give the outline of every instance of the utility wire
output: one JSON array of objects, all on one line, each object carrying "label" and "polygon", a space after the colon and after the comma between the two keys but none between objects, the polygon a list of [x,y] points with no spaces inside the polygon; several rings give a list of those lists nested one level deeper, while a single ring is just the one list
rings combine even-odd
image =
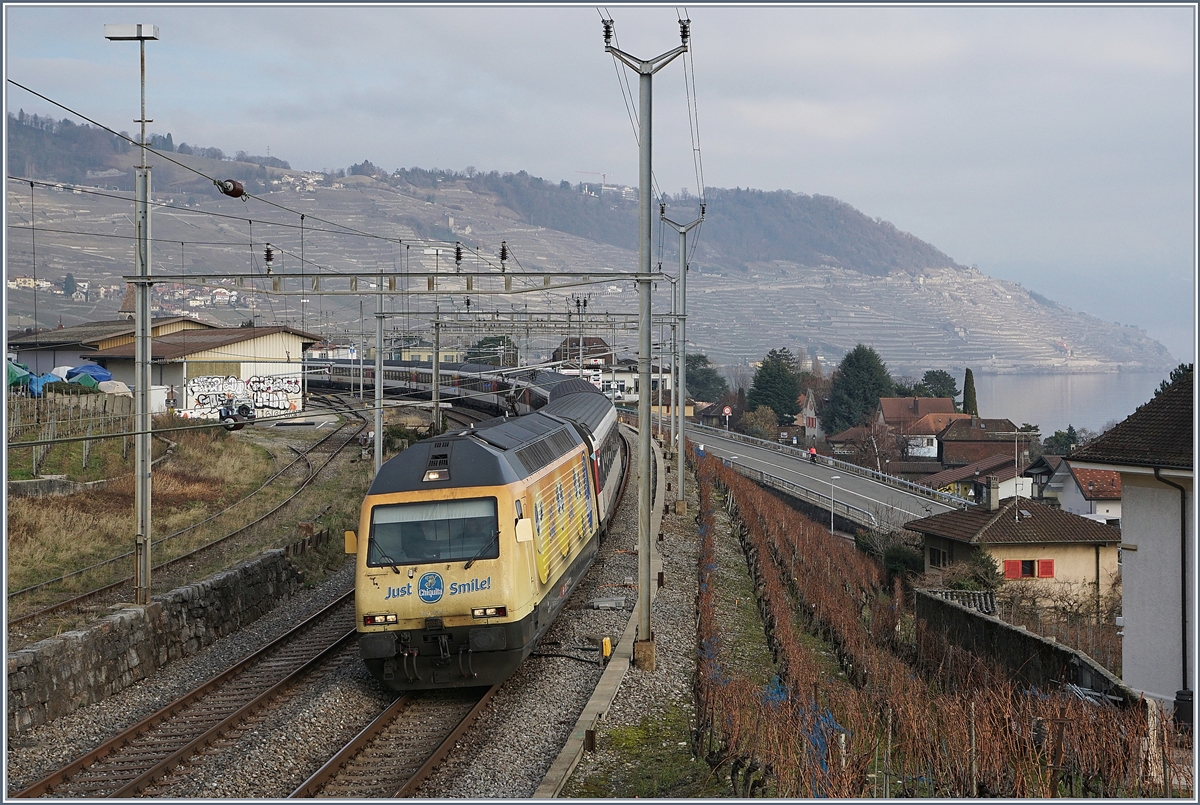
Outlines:
[{"label": "utility wire", "polygon": [[[137,141],[110,128],[87,116],[12,79],[6,79],[9,83],[70,113],[134,145],[139,145],[159,157],[218,185],[220,181],[197,169]],[[355,234],[387,240],[399,240],[356,229],[347,225],[321,218],[313,218],[322,223],[340,228]],[[299,211],[252,193],[245,193],[242,198],[251,198],[279,209],[300,216]]]}]

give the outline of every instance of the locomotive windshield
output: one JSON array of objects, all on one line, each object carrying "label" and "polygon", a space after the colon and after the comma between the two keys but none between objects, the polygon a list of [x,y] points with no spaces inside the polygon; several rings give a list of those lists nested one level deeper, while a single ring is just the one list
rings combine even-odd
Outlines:
[{"label": "locomotive windshield", "polygon": [[376,506],[372,508],[367,565],[379,567],[477,559],[496,559],[499,555],[497,503],[495,497],[478,499],[438,501]]}]

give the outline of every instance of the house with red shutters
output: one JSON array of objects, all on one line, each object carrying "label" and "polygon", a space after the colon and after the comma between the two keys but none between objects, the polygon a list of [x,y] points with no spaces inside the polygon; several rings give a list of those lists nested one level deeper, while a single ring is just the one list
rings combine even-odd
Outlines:
[{"label": "house with red shutters", "polygon": [[999,480],[992,476],[988,478],[983,504],[911,521],[905,527],[924,536],[925,572],[934,572],[958,562],[969,561],[978,552],[985,552],[995,560],[1007,581],[1048,585],[1053,582],[1066,582],[1087,587],[1099,601],[1119,578],[1118,549],[1122,534],[1115,528],[1024,497],[999,498]]}]

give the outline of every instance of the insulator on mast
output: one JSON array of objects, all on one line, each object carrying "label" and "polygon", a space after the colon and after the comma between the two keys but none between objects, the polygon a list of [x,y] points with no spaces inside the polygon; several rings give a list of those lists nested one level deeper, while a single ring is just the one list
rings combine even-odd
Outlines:
[{"label": "insulator on mast", "polygon": [[463,254],[461,243],[456,242],[455,247],[455,261],[457,266],[461,265]]},{"label": "insulator on mast", "polygon": [[613,34],[613,20],[608,19],[606,20],[602,20],[604,32],[604,38],[606,47],[611,45],[611,42]]},{"label": "insulator on mast", "polygon": [[680,31],[682,44],[686,46],[688,42],[690,34],[690,19],[679,20]]}]

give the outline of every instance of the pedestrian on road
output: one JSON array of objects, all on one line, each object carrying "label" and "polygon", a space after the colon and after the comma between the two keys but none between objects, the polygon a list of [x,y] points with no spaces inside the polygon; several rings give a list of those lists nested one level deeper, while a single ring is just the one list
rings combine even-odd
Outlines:
[{"label": "pedestrian on road", "polygon": [[810,447],[809,452],[810,461],[813,465],[817,463],[817,452],[815,447]]}]

